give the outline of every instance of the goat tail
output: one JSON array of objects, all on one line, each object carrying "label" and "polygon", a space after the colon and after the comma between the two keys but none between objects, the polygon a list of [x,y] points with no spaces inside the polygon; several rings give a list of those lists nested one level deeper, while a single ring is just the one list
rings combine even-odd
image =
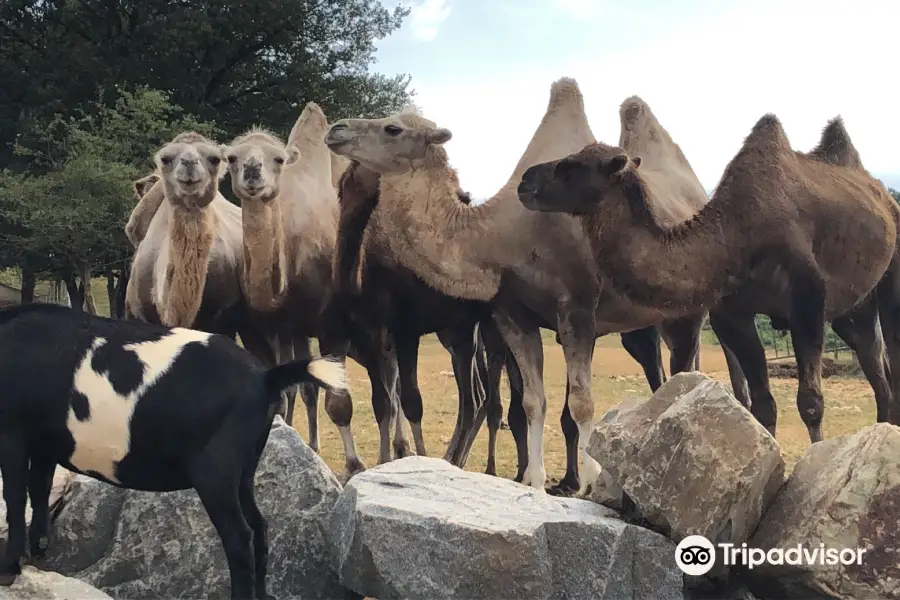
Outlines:
[{"label": "goat tail", "polygon": [[268,391],[276,393],[288,387],[299,383],[310,382],[334,390],[344,391],[348,389],[348,384],[345,367],[343,361],[335,357],[322,357],[312,359],[292,361],[272,368],[265,373],[264,380],[265,386]]}]

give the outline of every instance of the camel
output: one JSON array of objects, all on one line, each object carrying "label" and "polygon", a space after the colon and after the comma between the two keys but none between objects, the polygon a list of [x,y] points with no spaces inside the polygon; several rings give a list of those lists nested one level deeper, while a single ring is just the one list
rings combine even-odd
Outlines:
[{"label": "camel", "polygon": [[135,182],[135,193],[141,197],[126,226],[126,233],[136,249],[126,293],[126,316],[173,326],[188,327],[233,335],[237,328],[237,311],[242,299],[239,282],[241,235],[239,209],[228,202],[218,191],[218,184],[225,171],[219,146],[196,132],[186,132],[179,135],[156,153],[157,172]]},{"label": "camel", "polygon": [[[381,436],[379,462],[390,461],[391,427],[395,429],[394,450],[396,457],[411,453],[404,426],[408,419],[419,453],[425,453],[420,406],[417,414],[398,414],[394,397],[400,367],[393,352],[393,340],[384,328],[363,328],[347,321],[342,307],[331,292],[332,269],[339,216],[337,197],[332,178],[336,172],[329,149],[322,142],[328,123],[318,104],[309,102],[293,127],[287,145],[266,130],[253,129],[235,139],[225,150],[231,175],[232,188],[242,205],[244,260],[242,286],[250,308],[269,332],[290,324],[295,352],[299,338],[306,341],[304,352],[309,353],[309,337],[317,337],[322,354],[350,355],[367,369],[373,389],[372,400]],[[366,468],[357,453],[351,429],[352,401],[349,394],[326,390],[325,410],[339,429],[344,446],[346,479]],[[307,407],[315,406],[317,389],[304,391]],[[454,348],[474,346],[474,338],[454,340]],[[280,362],[290,358],[280,351],[274,358]],[[410,365],[415,378],[415,364]]]},{"label": "camel", "polygon": [[618,293],[640,306],[674,318],[707,307],[715,333],[737,356],[749,386],[752,414],[775,436],[777,407],[770,392],[764,352],[754,325],[755,314],[764,314],[790,329],[798,366],[797,406],[813,444],[821,440],[824,403],[821,387],[821,358],[826,320],[849,337],[858,318],[868,352],[859,355],[873,372],[883,368],[876,322],[880,320],[891,376],[891,395],[877,394],[879,421],[900,422],[896,404],[900,393],[900,258],[897,253],[900,210],[885,188],[864,169],[839,116],[827,123],[818,146],[808,154],[793,150],[777,116],[767,113],[757,122],[724,172],[710,202],[691,218],[673,226],[662,224],[654,207],[658,198],[670,192],[654,183],[654,168],[623,148],[597,143],[561,159],[535,165],[525,172],[517,192],[522,205],[532,210],[578,215],[590,240],[596,264]]},{"label": "camel", "polygon": [[[614,332],[629,332],[664,323],[659,311],[631,307],[624,299],[607,291],[601,281],[579,220],[567,215],[527,211],[516,198],[516,188],[523,172],[532,165],[561,158],[595,142],[584,113],[583,99],[575,81],[564,77],[552,85],[547,112],[509,180],[497,194],[478,207],[452,202],[459,181],[442,145],[452,137],[451,132],[422,117],[403,113],[380,119],[344,119],[331,126],[325,141],[332,151],[355,160],[380,174],[380,200],[376,210],[391,227],[387,241],[395,258],[426,283],[448,295],[491,303],[493,317],[522,374],[524,410],[528,426],[528,465],[523,482],[543,491],[546,476],[543,460],[543,427],[546,403],[543,389],[541,327],[557,331],[566,358],[570,414],[576,425],[585,471],[578,494],[583,496],[599,474],[599,465],[583,451],[592,424],[594,408],[590,390],[591,357],[596,336]],[[678,335],[674,350],[677,373],[695,364],[697,337]],[[666,324],[670,325],[686,319],[684,314]]]},{"label": "camel", "polygon": [[[426,451],[421,434],[422,400],[417,381],[417,362],[420,336],[434,332],[451,355],[453,368],[459,388],[460,403],[455,430],[444,458],[457,466],[464,466],[480,424],[479,415],[487,417],[489,432],[489,446],[486,474],[496,475],[496,443],[502,412],[499,396],[499,386],[502,366],[506,366],[512,379],[516,371],[506,362],[505,347],[494,335],[484,340],[487,345],[494,345],[489,378],[487,365],[483,366],[480,376],[488,390],[485,411],[481,412],[475,393],[467,393],[477,381],[470,367],[475,349],[472,343],[477,323],[489,328],[490,308],[486,303],[462,300],[445,295],[424,284],[412,271],[396,264],[384,239],[385,227],[375,219],[365,233],[368,239],[364,255],[358,255],[363,231],[356,224],[368,220],[377,203],[379,175],[353,160],[341,179],[339,188],[340,218],[334,273],[335,288],[351,319],[368,329],[383,330],[393,339],[400,379],[400,403],[413,428],[417,454],[425,455]],[[519,442],[521,432],[514,409],[510,427]],[[458,188],[454,201],[468,204],[472,201],[469,195]],[[493,362],[502,363],[498,369]]]}]

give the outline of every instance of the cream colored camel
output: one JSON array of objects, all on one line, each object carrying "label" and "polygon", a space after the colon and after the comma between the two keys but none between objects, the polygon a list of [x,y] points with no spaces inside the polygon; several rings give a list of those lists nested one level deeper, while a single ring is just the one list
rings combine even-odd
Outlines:
[{"label": "cream colored camel", "polygon": [[[516,198],[516,188],[523,172],[533,164],[566,156],[595,141],[585,117],[582,96],[574,80],[563,78],[552,85],[547,112],[507,184],[487,202],[471,207],[452,201],[459,181],[442,146],[452,133],[417,115],[401,114],[383,119],[347,119],[334,124],[325,139],[330,148],[381,174],[381,199],[373,217],[391,225],[390,250],[402,264],[438,290],[455,297],[493,302],[495,319],[522,372],[524,391],[523,402],[528,422],[528,468],[523,482],[542,489],[546,477],[543,464],[543,430],[545,402],[542,378],[541,327],[557,330],[567,363],[571,413],[577,425],[582,449],[588,438],[594,413],[590,389],[590,361],[596,335],[657,325],[664,321],[659,311],[633,310],[619,295],[601,294],[600,280],[579,221],[567,215],[544,215],[526,210]],[[600,467],[584,453],[585,472],[581,492],[594,481]],[[693,365],[694,354],[689,352],[684,358],[682,370]]]},{"label": "cream colored camel", "polygon": [[189,327],[226,333],[235,331],[234,314],[242,299],[240,287],[241,218],[240,209],[227,201],[218,191],[218,184],[225,171],[220,146],[197,133],[187,132],[178,135],[155,155],[158,172],[134,183],[136,193],[144,192],[125,229],[136,249],[126,293],[126,315],[171,326]]},{"label": "cream colored camel", "polygon": [[[582,215],[585,234],[590,238],[596,263],[617,291],[645,309],[674,317],[708,307],[716,335],[734,351],[748,380],[752,400],[751,412],[775,435],[776,405],[769,389],[764,353],[754,326],[754,314],[764,314],[790,327],[798,366],[799,389],[796,402],[813,443],[820,441],[824,403],[821,388],[821,360],[825,321],[866,314],[873,290],[890,362],[893,389],[892,408],[879,406],[879,419],[899,423],[900,355],[900,261],[898,254],[900,210],[883,185],[864,169],[839,118],[827,124],[818,147],[807,155],[793,150],[777,117],[768,113],[758,121],[724,172],[712,200],[695,216],[673,226],[663,223],[655,209],[657,198],[669,191],[653,183],[653,169],[645,169],[642,155],[621,148],[596,143],[564,158],[532,167],[524,175],[518,191],[521,202],[533,210]],[[882,358],[876,353],[869,357],[877,369]],[[880,341],[869,331],[870,342],[880,347]]]},{"label": "cream colored camel", "polygon": [[[249,307],[264,326],[277,363],[311,351],[309,338],[317,337],[322,354],[343,354],[346,341],[331,295],[331,269],[337,232],[338,212],[337,194],[333,181],[334,167],[331,153],[321,140],[328,126],[325,116],[316,103],[308,103],[292,129],[287,145],[268,131],[255,128],[236,138],[224,150],[231,176],[232,189],[241,202],[243,233],[243,266],[241,284]],[[345,452],[347,476],[364,469],[357,452],[351,429],[352,401],[348,393],[326,390],[325,411],[339,429]],[[317,388],[307,385],[300,389],[311,425],[317,409]],[[293,347],[277,342],[288,337],[293,339]]]}]

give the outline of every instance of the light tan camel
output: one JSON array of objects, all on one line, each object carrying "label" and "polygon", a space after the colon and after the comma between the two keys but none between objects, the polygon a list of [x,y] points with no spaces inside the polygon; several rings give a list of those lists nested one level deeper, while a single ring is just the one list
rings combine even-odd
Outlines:
[{"label": "light tan camel", "polygon": [[234,312],[243,300],[240,288],[241,210],[227,201],[218,191],[218,184],[225,171],[219,146],[197,133],[187,132],[178,135],[156,154],[157,172],[135,182],[135,193],[142,196],[125,229],[136,249],[126,293],[126,315],[152,322],[233,334],[237,327]]},{"label": "light tan camel", "polygon": [[[332,303],[331,276],[338,218],[337,192],[333,180],[335,170],[329,150],[322,141],[327,125],[326,117],[315,103],[309,102],[293,126],[287,145],[268,131],[255,128],[236,138],[223,149],[231,175],[232,189],[241,202],[243,233],[243,266],[241,282],[244,295],[256,321],[261,322],[272,351],[272,359],[280,363],[311,352],[310,338],[317,337],[322,354],[343,354],[347,339],[337,315],[337,306]],[[352,400],[348,393],[325,390],[325,410],[339,430],[344,447],[347,476],[364,469],[357,452],[351,428]],[[311,436],[317,408],[317,387],[303,386],[301,393],[310,420]],[[278,344],[279,340],[292,339],[293,345]]]},{"label": "light tan camel", "polygon": [[[590,390],[590,363],[596,336],[618,331],[630,331],[662,323],[659,310],[633,310],[615,294],[601,294],[601,282],[579,221],[566,215],[545,215],[526,210],[516,198],[516,188],[523,172],[533,164],[566,156],[595,141],[586,120],[582,97],[575,81],[565,77],[552,85],[547,112],[507,184],[493,197],[479,206],[466,206],[453,200],[459,181],[442,145],[451,138],[451,132],[417,115],[401,114],[382,119],[346,119],[334,124],[325,139],[332,151],[346,156],[381,174],[381,192],[375,218],[392,225],[389,248],[396,259],[433,287],[455,297],[493,302],[495,320],[522,373],[525,411],[528,424],[528,467],[523,482],[542,489],[546,478],[543,463],[543,427],[546,402],[542,382],[542,351],[540,327],[557,330],[566,360],[571,414],[577,426],[581,448],[586,444],[593,418],[593,402]],[[581,493],[595,480],[600,468],[592,458],[582,453],[585,467]],[[691,344],[678,371],[694,364],[696,344]]]},{"label": "light tan camel", "polygon": [[596,143],[564,158],[534,166],[524,173],[518,192],[522,204],[534,210],[582,215],[585,234],[590,238],[596,263],[614,288],[637,305],[673,318],[707,307],[717,336],[737,355],[750,388],[753,414],[775,435],[776,404],[769,389],[764,353],[754,326],[754,314],[764,314],[789,326],[797,358],[799,385],[797,405],[813,443],[822,439],[821,359],[825,322],[864,311],[874,290],[889,359],[893,390],[891,411],[879,411],[879,418],[900,422],[900,412],[896,407],[900,385],[900,263],[897,256],[900,209],[884,187],[863,168],[839,118],[827,124],[818,148],[806,154],[793,150],[777,117],[769,113],[759,120],[725,170],[711,201],[695,216],[674,226],[663,223],[654,207],[656,198],[668,191],[653,184],[653,169],[645,169],[642,156],[619,147]]}]

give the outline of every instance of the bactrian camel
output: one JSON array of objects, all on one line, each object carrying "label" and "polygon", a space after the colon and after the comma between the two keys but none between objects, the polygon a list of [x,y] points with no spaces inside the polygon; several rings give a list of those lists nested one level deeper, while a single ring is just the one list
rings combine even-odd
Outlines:
[{"label": "bactrian camel", "polygon": [[[879,346],[873,306],[877,306],[891,371],[892,395],[878,399],[878,421],[900,422],[897,406],[900,366],[900,264],[897,240],[900,211],[888,191],[863,168],[840,119],[832,120],[824,130],[820,145],[810,153],[794,152],[777,117],[768,113],[759,120],[725,170],[710,202],[696,216],[672,227],[661,222],[654,207],[658,197],[668,192],[653,184],[653,169],[645,169],[643,157],[620,148],[596,143],[564,158],[532,167],[524,175],[518,192],[522,203],[531,209],[580,215],[597,265],[618,292],[646,310],[655,310],[670,318],[708,308],[715,333],[737,356],[750,389],[752,413],[774,436],[777,410],[769,386],[764,351],[753,323],[757,313],[789,325],[798,367],[797,406],[813,443],[822,439],[823,398],[821,388],[821,359],[826,319],[834,322],[836,331],[852,329],[854,321],[867,322],[861,344]],[[883,363],[878,351],[859,355],[876,372]]]},{"label": "bactrian camel", "polygon": [[[566,78],[553,83],[547,113],[507,184],[494,197],[475,207],[451,201],[457,190],[457,177],[442,145],[451,138],[451,132],[417,115],[401,114],[382,119],[345,119],[334,124],[325,139],[332,151],[360,162],[381,175],[378,211],[384,211],[384,222],[393,224],[388,237],[392,254],[425,282],[448,295],[491,303],[494,318],[522,373],[524,409],[528,425],[528,466],[523,482],[542,490],[546,479],[543,461],[543,428],[546,402],[543,389],[541,327],[557,331],[566,360],[571,415],[577,426],[582,450],[590,432],[594,408],[590,390],[591,358],[596,336],[618,331],[630,331],[661,323],[659,311],[631,310],[622,299],[604,291],[579,221],[567,215],[548,215],[526,210],[516,198],[516,188],[523,172],[532,165],[561,158],[595,141],[585,118],[582,96],[574,80]],[[694,336],[673,347],[681,371],[694,364],[697,344]],[[584,493],[600,472],[595,460],[582,453],[585,470],[580,493]]]},{"label": "bactrian camel", "polygon": [[225,171],[219,146],[196,132],[186,132],[179,135],[158,151],[155,157],[158,172],[135,182],[135,191],[141,198],[126,227],[126,233],[136,248],[126,293],[126,316],[170,326],[189,327],[234,336],[237,326],[236,320],[242,296],[239,284],[241,237],[240,210],[225,199],[218,191],[219,182]]},{"label": "bactrian camel", "polygon": [[[390,434],[393,423],[395,431],[394,449],[398,456],[410,453],[405,428],[406,419],[396,411],[397,364],[390,347],[392,340],[375,332],[362,331],[349,322],[332,292],[332,272],[339,213],[333,178],[335,171],[332,154],[322,141],[329,125],[317,104],[309,102],[297,121],[286,144],[270,133],[255,128],[235,139],[224,151],[231,175],[232,190],[241,201],[243,216],[243,288],[250,308],[258,320],[269,323],[268,331],[289,325],[297,349],[296,339],[307,338],[305,353],[309,353],[308,337],[317,337],[322,354],[345,355],[350,347],[354,352],[349,354],[367,369],[373,389],[373,404],[381,435],[379,462],[390,461]],[[326,412],[339,429],[345,450],[345,476],[349,477],[365,468],[357,453],[351,429],[352,401],[348,393],[327,390],[325,401]],[[417,446],[424,452],[419,415],[409,415]],[[314,406],[316,392],[313,388],[308,406]],[[280,363],[288,358],[283,351],[276,357]],[[474,338],[467,341],[474,348]]]},{"label": "bactrian camel", "polygon": [[[342,177],[339,188],[340,216],[335,266],[335,286],[345,310],[358,326],[392,340],[400,375],[400,403],[413,428],[417,454],[425,454],[424,441],[421,436],[422,400],[418,387],[417,372],[419,340],[422,335],[436,331],[443,345],[451,352],[453,369],[459,386],[460,402],[456,429],[444,457],[455,465],[464,465],[478,428],[477,414],[485,414],[488,422],[489,438],[486,473],[496,475],[496,443],[502,412],[499,396],[500,367],[505,366],[506,350],[498,336],[486,336],[485,344],[493,344],[491,361],[505,361],[491,369],[491,381],[486,371],[479,375],[489,396],[484,413],[477,413],[478,405],[474,396],[465,392],[478,383],[471,368],[476,323],[491,328],[489,305],[483,302],[462,300],[446,295],[423,283],[412,271],[397,264],[384,237],[389,227],[375,218],[364,232],[358,225],[369,220],[378,202],[379,174],[353,161]],[[518,427],[517,414],[514,410],[510,417],[510,426],[516,438],[524,443],[524,430]],[[469,204],[470,197],[458,189],[454,201]],[[360,256],[363,235],[367,236],[366,251]],[[514,365],[509,373],[512,380],[517,376]]]}]

